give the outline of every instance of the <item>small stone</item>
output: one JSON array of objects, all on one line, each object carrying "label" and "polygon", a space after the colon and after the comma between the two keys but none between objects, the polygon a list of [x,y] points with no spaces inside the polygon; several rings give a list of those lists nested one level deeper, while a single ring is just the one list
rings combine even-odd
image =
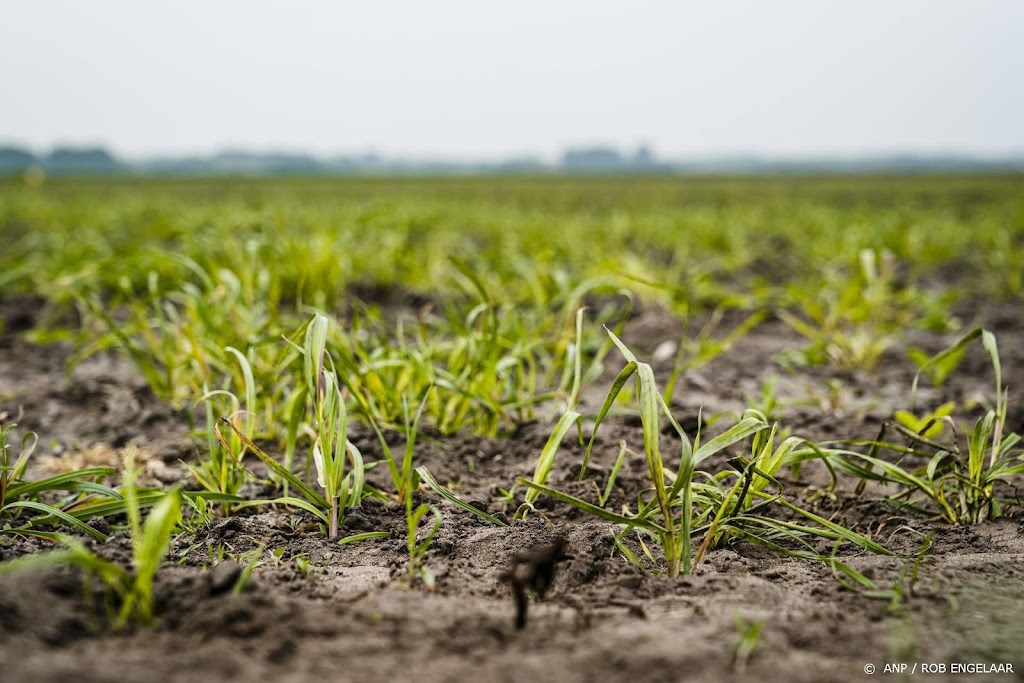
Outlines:
[{"label": "small stone", "polygon": [[676,355],[678,348],[677,342],[670,340],[665,340],[656,347],[652,355],[654,360],[657,362],[666,362],[672,360]]}]

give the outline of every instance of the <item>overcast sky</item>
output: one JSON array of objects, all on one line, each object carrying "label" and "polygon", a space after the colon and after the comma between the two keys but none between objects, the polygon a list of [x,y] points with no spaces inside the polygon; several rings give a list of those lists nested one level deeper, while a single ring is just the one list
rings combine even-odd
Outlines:
[{"label": "overcast sky", "polygon": [[1009,0],[755,0],[711,2],[473,1],[342,2],[231,0],[11,1],[0,6],[0,143],[19,143],[40,151],[56,144],[105,144],[124,156],[215,151],[226,147],[342,154],[370,151],[391,155],[486,159],[527,153],[553,159],[564,147],[603,143],[627,149],[646,143],[660,156],[754,153],[769,155],[860,154],[893,151],[999,153],[1024,152],[1024,2]]}]

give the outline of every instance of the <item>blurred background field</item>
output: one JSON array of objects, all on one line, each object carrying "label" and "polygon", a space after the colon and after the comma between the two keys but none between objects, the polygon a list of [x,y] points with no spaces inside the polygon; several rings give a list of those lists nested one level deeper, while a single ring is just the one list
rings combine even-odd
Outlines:
[{"label": "blurred background field", "polygon": [[[264,429],[287,423],[273,414],[287,393],[282,371],[289,357],[284,338],[294,335],[313,310],[339,316],[333,344],[355,392],[379,393],[380,400],[359,405],[384,424],[394,424],[401,412],[401,396],[417,397],[441,375],[475,407],[467,413],[438,406],[431,418],[446,432],[465,426],[490,434],[568,388],[565,367],[578,307],[586,306],[583,353],[593,362],[609,351],[602,325],[622,324],[641,306],[655,306],[682,322],[726,314],[781,317],[807,340],[792,356],[804,363],[866,370],[915,328],[949,333],[970,322],[955,315],[985,302],[1019,300],[1024,290],[1024,182],[1017,176],[686,177],[633,175],[557,177],[50,179],[35,187],[10,179],[0,194],[3,291],[39,297],[46,304],[37,340],[75,339],[78,359],[111,347],[131,355],[159,395],[180,405],[217,386],[243,393],[244,374],[228,347],[239,349],[252,366],[268,412]],[[677,361],[685,367],[700,350],[681,348]]]}]

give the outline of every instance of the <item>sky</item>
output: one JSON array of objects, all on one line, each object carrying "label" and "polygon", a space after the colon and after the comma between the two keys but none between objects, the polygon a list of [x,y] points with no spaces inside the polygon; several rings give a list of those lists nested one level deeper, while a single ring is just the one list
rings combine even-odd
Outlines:
[{"label": "sky", "polygon": [[225,148],[338,155],[372,152],[391,156],[483,160],[529,155],[553,159],[565,148],[602,144],[629,151],[643,143],[665,158],[750,154],[774,157],[853,156],[895,152],[999,155],[1024,153],[1024,2],[1011,0],[723,0],[716,2],[598,2],[585,0],[493,2],[451,0],[358,2],[234,0],[36,0],[0,3],[0,142],[44,151],[57,144],[104,145],[126,158],[214,152]]}]

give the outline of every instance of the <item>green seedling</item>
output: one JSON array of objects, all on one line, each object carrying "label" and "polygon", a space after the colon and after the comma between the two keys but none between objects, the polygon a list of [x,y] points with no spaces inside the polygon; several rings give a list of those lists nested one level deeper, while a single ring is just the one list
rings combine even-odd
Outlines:
[{"label": "green seedling", "polygon": [[606,481],[604,489],[598,493],[599,503],[601,507],[606,507],[611,495],[627,454],[629,450],[625,441],[620,442],[620,450]]},{"label": "green seedling", "polygon": [[266,549],[266,541],[254,548],[238,557],[241,565],[241,570],[231,590],[232,594],[239,595],[244,591],[256,569],[257,569]]},{"label": "green seedling", "polygon": [[[375,422],[371,421],[377,435],[389,469],[398,499],[404,507],[407,526],[406,541],[408,556],[408,579],[410,588],[414,586],[417,580],[421,580],[431,590],[434,586],[434,576],[422,563],[423,557],[427,552],[434,537],[441,528],[442,518],[440,511],[432,505],[424,504],[414,506],[413,499],[415,491],[419,489],[420,475],[413,467],[413,455],[418,427],[423,411],[433,387],[429,387],[414,418],[410,419],[408,403],[403,400],[403,420],[405,427],[405,447],[401,463],[396,459],[389,445]],[[430,530],[420,538],[419,532],[422,521],[428,513],[432,515],[432,522]],[[464,508],[472,507],[459,501]]]},{"label": "green seedling", "polygon": [[962,361],[966,352],[966,347],[961,347],[936,359],[933,355],[917,347],[913,347],[907,351],[908,358],[912,361],[934,386],[943,386]]},{"label": "green seedling", "polygon": [[809,342],[802,352],[803,360],[811,364],[830,363],[842,369],[871,370],[876,366],[882,355],[896,344],[904,330],[910,326],[925,326],[944,330],[955,329],[956,320],[946,314],[942,299],[897,282],[895,255],[889,250],[861,249],[857,255],[856,266],[836,269],[825,269],[826,279],[813,292],[802,286],[791,289],[788,296],[792,304],[790,308],[779,309],[776,314]]},{"label": "green seedling", "polygon": [[670,402],[679,378],[687,371],[705,365],[730,349],[736,341],[745,336],[768,316],[768,311],[758,311],[750,315],[728,333],[721,336],[715,336],[725,312],[724,306],[717,307],[707,321],[692,339],[689,334],[691,321],[689,306],[684,307],[684,332],[677,351],[672,370],[663,393],[666,402]]},{"label": "green seedling", "polygon": [[[244,260],[233,254],[237,272],[214,260],[204,264],[204,255],[159,247],[138,250],[133,263],[121,271],[124,259],[111,259],[105,266],[117,274],[115,283],[96,292],[82,285],[83,273],[59,281],[59,291],[68,293],[76,302],[92,341],[79,349],[71,360],[72,366],[91,354],[110,348],[128,354],[159,396],[179,406],[207,385],[223,386],[234,376],[232,350],[217,343],[232,339],[243,339],[255,345],[263,344],[274,304],[272,275],[258,263],[258,244],[246,243]],[[268,353],[258,369],[259,375],[271,377],[276,359]],[[122,313],[115,318],[109,311],[117,309]]]},{"label": "green seedling", "polygon": [[[229,434],[227,448],[223,445],[217,435],[217,423],[213,400],[218,397],[227,397],[230,401],[230,419],[236,428],[250,434],[254,433],[256,396],[255,383],[251,367],[246,357],[236,349],[228,347],[227,351],[235,356],[244,379],[246,404],[242,406],[235,395],[225,390],[208,391],[205,386],[200,402],[205,403],[207,445],[209,456],[198,465],[184,463],[198,483],[207,491],[236,496],[250,477],[242,461],[248,450],[236,433]],[[225,503],[223,511],[225,515],[230,513],[230,507]]]},{"label": "green seedling", "polygon": [[[544,308],[526,308],[503,303],[463,264],[453,261],[468,296],[479,299],[472,307],[458,298],[448,304],[445,318],[429,315],[411,324],[401,316],[390,330],[375,312],[359,309],[347,326],[332,337],[337,366],[360,417],[388,429],[401,429],[407,419],[409,396],[422,396],[419,412],[442,435],[466,428],[488,437],[512,429],[516,422],[533,418],[537,407],[564,397],[575,379],[571,370],[559,373],[558,354],[593,355],[585,374],[598,373],[597,352],[591,351],[559,323],[561,316],[552,317]],[[574,290],[563,296],[581,296],[584,292]]]},{"label": "green seedling", "polygon": [[[978,327],[970,332],[955,344],[935,357],[932,362],[938,364],[979,338],[992,363],[995,379],[995,404],[975,424],[967,435],[966,452],[962,449],[955,421],[947,416],[940,419],[951,428],[952,436],[948,443],[940,443],[930,436],[939,420],[928,420],[915,431],[898,422],[886,423],[877,440],[846,442],[850,445],[869,446],[868,453],[845,449],[828,449],[827,454],[836,467],[864,480],[873,480],[896,485],[902,490],[890,498],[895,502],[918,509],[924,502],[950,523],[976,524],[1001,515],[1003,505],[995,496],[996,483],[1024,473],[1024,449],[1020,448],[1021,435],[1005,432],[1008,391],[1002,384],[1002,373],[995,335]],[[907,446],[884,440],[887,429],[892,429],[908,438]],[[895,453],[899,458],[894,462],[881,457],[883,451]],[[914,381],[912,395],[916,400],[918,376]],[[925,373],[930,364],[925,364],[920,371]]]},{"label": "green seedling", "polygon": [[221,428],[225,426],[276,475],[303,498],[287,496],[269,500],[247,501],[244,506],[256,506],[272,503],[284,504],[304,509],[314,514],[324,522],[329,538],[336,539],[346,510],[358,507],[371,490],[365,486],[365,467],[360,451],[348,438],[348,417],[338,377],[326,348],[329,319],[317,313],[308,324],[303,348],[306,390],[313,407],[312,430],[314,438],[309,454],[316,467],[317,483],[324,493],[320,494],[264,451],[227,418],[220,418],[215,429],[217,440],[239,462],[240,457],[228,442]]},{"label": "green seedling", "polygon": [[893,414],[893,418],[896,422],[917,435],[928,439],[932,439],[940,435],[946,423],[945,419],[951,415],[955,407],[954,402],[947,402],[935,409],[919,417],[907,410],[898,410]]},{"label": "green seedling", "polygon": [[309,556],[305,554],[299,554],[293,558],[296,568],[300,574],[307,575],[311,568],[311,560]]},{"label": "green seedling", "polygon": [[282,546],[269,552],[274,561],[274,567],[279,569],[283,566],[284,562],[284,556],[287,551],[287,548]]},{"label": "green seedling", "polygon": [[183,502],[187,504],[191,508],[192,512],[187,519],[183,517],[181,524],[181,529],[186,533],[194,536],[199,534],[203,530],[208,528],[213,519],[213,507],[200,494],[192,498],[183,497]]},{"label": "green seedling", "polygon": [[[82,520],[87,518],[75,513],[80,509],[95,500],[109,498],[120,500],[121,496],[115,490],[96,481],[114,474],[114,468],[94,467],[57,475],[33,481],[24,481],[23,477],[30,457],[38,441],[37,435],[30,432],[23,437],[18,457],[12,458],[13,446],[8,443],[9,437],[16,425],[0,426],[0,522],[5,523],[0,533],[33,535],[29,529],[43,525],[49,521],[59,521],[74,527],[98,540],[106,540],[107,536]],[[56,492],[65,494],[63,501],[56,505],[41,502],[39,498],[43,494]],[[27,512],[43,513],[43,517],[26,520],[22,516]]]},{"label": "green seedling", "polygon": [[[338,377],[326,349],[329,321],[324,315],[316,314],[307,329],[304,353],[306,386],[313,405],[316,438],[312,447],[312,456],[317,472],[317,482],[324,491],[330,507],[328,537],[337,538],[339,521],[345,509],[359,506],[363,497],[364,467],[360,451],[347,439],[348,419]],[[346,466],[351,460],[351,470],[346,473]]]},{"label": "green seedling", "polygon": [[934,533],[926,535],[908,527],[903,527],[899,529],[921,537],[921,544],[917,553],[905,560],[897,578],[888,586],[882,585],[846,564],[834,561],[831,566],[834,577],[846,589],[874,599],[888,601],[888,611],[890,615],[900,613],[913,596],[918,583],[920,571],[925,558],[933,543]]},{"label": "green seedling", "polygon": [[734,614],[734,621],[738,637],[738,641],[733,652],[733,668],[738,674],[745,671],[750,657],[759,646],[764,625],[764,619],[753,619],[748,621],[738,609]]},{"label": "green seedling", "polygon": [[[822,461],[835,480],[835,473],[817,446],[797,437],[785,438],[776,448],[775,441],[778,428],[775,424],[770,430],[763,430],[753,434],[750,459],[738,458],[729,461],[730,469],[713,475],[703,474],[704,482],[694,488],[699,492],[695,497],[701,520],[710,520],[704,527],[704,537],[693,562],[696,567],[709,549],[718,548],[731,541],[740,539],[764,545],[794,557],[820,561],[832,565],[839,561],[835,557],[827,558],[814,551],[811,540],[822,539],[838,544],[846,543],[876,554],[891,554],[886,548],[864,536],[824,518],[786,499],[784,488],[777,477],[784,468],[797,466],[810,459]],[[763,415],[751,410],[745,415],[763,420]],[[735,479],[731,486],[726,485],[730,479]],[[782,514],[774,514],[779,508]]]},{"label": "green seedling", "polygon": [[[406,542],[408,555],[408,580],[411,588],[419,578],[429,589],[434,587],[434,577],[422,563],[422,559],[442,524],[441,512],[430,504],[421,504],[415,507],[413,502],[414,494],[419,488],[421,474],[413,468],[413,458],[418,426],[431,391],[431,386],[421,401],[415,417],[410,417],[408,402],[403,401],[403,415],[405,442],[403,457],[399,462],[376,423],[371,421],[384,454],[399,502],[404,506],[407,526]],[[421,524],[428,513],[432,515],[431,529],[420,538],[419,533]],[[382,532],[369,532],[375,535],[388,535]],[[463,507],[472,507],[463,503]]]},{"label": "green seedling", "polygon": [[[565,409],[538,458],[532,481],[537,484],[544,486],[554,465],[558,450],[569,430],[575,425],[580,446],[583,446],[582,417],[576,409],[582,379],[581,362],[581,354],[575,351],[582,347],[583,321],[584,308],[576,312],[576,341],[574,346],[570,347],[566,367],[571,367],[573,381]],[[515,519],[523,519],[530,510],[534,509],[534,504],[541,491],[536,488],[530,488],[526,493],[524,502],[515,515]]]},{"label": "green seedling", "polygon": [[506,507],[516,507],[516,486],[512,486],[507,489],[498,487],[498,492],[505,503]]},{"label": "green seedling", "polygon": [[455,496],[451,491],[440,485],[425,466],[416,468],[417,477],[432,490],[443,498],[457,507],[478,517],[498,526],[509,526],[505,522],[483,511]]},{"label": "green seedling", "polygon": [[[538,459],[532,481],[537,484],[544,485],[553,467],[558,450],[565,436],[572,427],[576,424],[580,443],[582,446],[582,416],[574,410],[569,409],[562,415],[545,445]],[[540,493],[540,488],[530,488],[526,493],[524,502],[515,515],[515,519],[523,519],[529,511],[533,509],[536,500]]]},{"label": "green seedling", "polygon": [[418,408],[414,417],[410,417],[410,412],[408,401],[403,401],[403,418],[405,442],[404,450],[400,461],[396,458],[382,431],[372,419],[370,422],[377,436],[389,470],[397,499],[403,503],[412,496],[418,485],[413,465],[414,452],[420,421],[432,390],[428,388],[427,393],[423,396]]},{"label": "green seedling", "polygon": [[775,420],[783,407],[783,402],[779,399],[777,394],[778,376],[773,374],[765,378],[762,383],[756,396],[746,396],[746,402],[749,407],[754,409],[761,413],[769,420]]},{"label": "green seedling", "polygon": [[[669,577],[692,570],[691,537],[693,530],[693,490],[692,481],[696,465],[708,457],[766,427],[765,423],[754,418],[745,419],[723,434],[696,449],[670,412],[661,393],[657,389],[651,365],[638,361],[634,354],[609,330],[609,335],[627,361],[626,365],[616,378],[595,421],[594,431],[586,449],[580,475],[584,476],[599,428],[627,381],[635,375],[636,395],[640,405],[647,475],[651,487],[649,500],[639,502],[639,509],[635,515],[619,514],[550,488],[541,483],[524,479],[519,480],[531,489],[544,493],[587,512],[621,525],[624,535],[635,529],[643,530],[656,540],[664,552]],[[674,476],[666,473],[659,442],[662,415],[667,419],[680,439],[681,448],[678,466]]]},{"label": "green seedling", "polygon": [[[428,588],[433,589],[434,585],[434,577],[422,563],[423,557],[428,550],[432,541],[442,526],[442,516],[438,509],[428,504],[422,504],[414,508],[411,496],[406,498],[405,504],[407,525],[408,577],[410,588],[414,585],[417,579],[421,579]],[[433,517],[428,531],[420,537],[419,531],[421,523],[428,513]]]},{"label": "green seedling", "polygon": [[157,572],[164,562],[172,533],[180,521],[181,494],[178,488],[159,495],[143,524],[138,492],[135,485],[134,453],[130,451],[125,460],[124,482],[121,488],[132,546],[132,571],[127,570],[97,555],[75,538],[47,532],[34,532],[35,535],[63,544],[67,550],[48,552],[22,558],[0,565],[0,574],[40,566],[69,566],[78,568],[98,579],[113,593],[120,603],[111,626],[117,632],[132,622],[147,626],[152,624],[154,615],[153,584]]},{"label": "green seedling", "polygon": [[134,451],[130,449],[126,456],[123,490],[132,541],[132,553],[134,574],[123,602],[117,624],[118,628],[135,616],[144,625],[151,625],[153,618],[153,605],[152,586],[156,573],[164,561],[172,533],[181,520],[181,495],[179,489],[173,489],[153,505],[143,525],[137,496]]},{"label": "green seedling", "polygon": [[[777,449],[773,448],[777,425],[754,434],[751,460],[737,458],[729,463],[739,475],[731,487],[718,489],[714,486],[705,485],[701,488],[702,500],[711,504],[707,508],[716,510],[694,559],[694,565],[698,564],[708,549],[720,547],[740,529],[745,521],[754,519],[753,515],[767,508],[777,499],[783,488],[776,476],[783,466],[791,463],[790,455],[801,442],[799,438],[791,437],[782,442]],[[731,473],[726,471],[711,480],[717,484],[729,477]],[[747,414],[768,424],[763,415],[749,410]],[[765,494],[765,489],[770,486],[776,490],[773,494]]]},{"label": "green seedling", "polygon": [[[41,503],[36,500],[16,500],[0,510],[0,514],[10,510],[32,510],[43,514],[25,520],[18,518],[19,526],[5,526],[0,533],[47,538],[53,536],[53,532],[44,531],[47,527],[64,524],[74,527],[100,541],[106,540],[108,536],[87,524],[87,520],[96,517],[104,517],[127,513],[127,501],[122,491],[95,482],[79,480],[85,478],[109,476],[117,471],[112,468],[86,468],[86,469],[32,482],[27,482],[12,490],[18,494],[33,495],[43,490],[69,490],[82,492],[72,494],[66,502],[58,506]],[[203,497],[208,502],[229,504],[238,507],[245,501],[241,497],[200,491],[179,491],[180,497],[191,502]],[[150,508],[164,498],[165,492],[158,489],[136,487],[134,504],[141,509]]]},{"label": "green seedling", "polygon": [[[669,577],[692,572],[709,549],[718,547],[732,538],[740,538],[782,549],[780,539],[810,547],[805,538],[814,537],[853,544],[871,552],[889,554],[885,548],[865,537],[833,523],[782,498],[782,487],[775,475],[781,469],[814,457],[823,458],[816,448],[797,449],[803,440],[791,437],[774,447],[775,428],[770,428],[763,415],[750,410],[734,426],[705,443],[691,442],[671,413],[657,389],[651,367],[637,358],[615,335],[611,336],[627,361],[626,367],[619,373],[597,417],[580,474],[584,476],[597,431],[625,383],[636,374],[636,394],[641,405],[641,416],[649,487],[637,502],[637,513],[616,513],[533,481],[521,480],[523,484],[618,526],[615,545],[627,559],[644,568],[638,557],[622,541],[633,530],[654,540],[664,553]],[[752,436],[752,460],[734,459],[733,470],[713,475],[697,471],[697,466],[712,456]],[[680,460],[674,475],[666,470],[660,450],[661,416],[666,418],[681,440]],[[696,553],[692,553],[692,537],[700,533],[704,537]],[[781,507],[786,514],[778,519],[765,513],[773,507]],[[820,555],[803,551],[790,553],[823,561]],[[785,518],[795,513],[807,521],[798,524]],[[642,551],[652,562],[654,558],[645,545]],[[736,477],[732,485],[726,484],[731,477]]]},{"label": "green seedling", "polygon": [[[0,507],[4,507],[9,502],[8,491],[12,486],[22,481],[28,461],[38,442],[38,437],[35,433],[29,432],[23,437],[20,449],[16,458],[12,458],[13,446],[9,445],[9,437],[17,424],[4,425],[0,422]],[[13,494],[10,499],[14,499]]]},{"label": "green seedling", "polygon": [[219,563],[227,557],[227,548],[223,543],[213,544],[207,542],[206,547],[207,551],[207,555],[210,561],[211,566]]}]

